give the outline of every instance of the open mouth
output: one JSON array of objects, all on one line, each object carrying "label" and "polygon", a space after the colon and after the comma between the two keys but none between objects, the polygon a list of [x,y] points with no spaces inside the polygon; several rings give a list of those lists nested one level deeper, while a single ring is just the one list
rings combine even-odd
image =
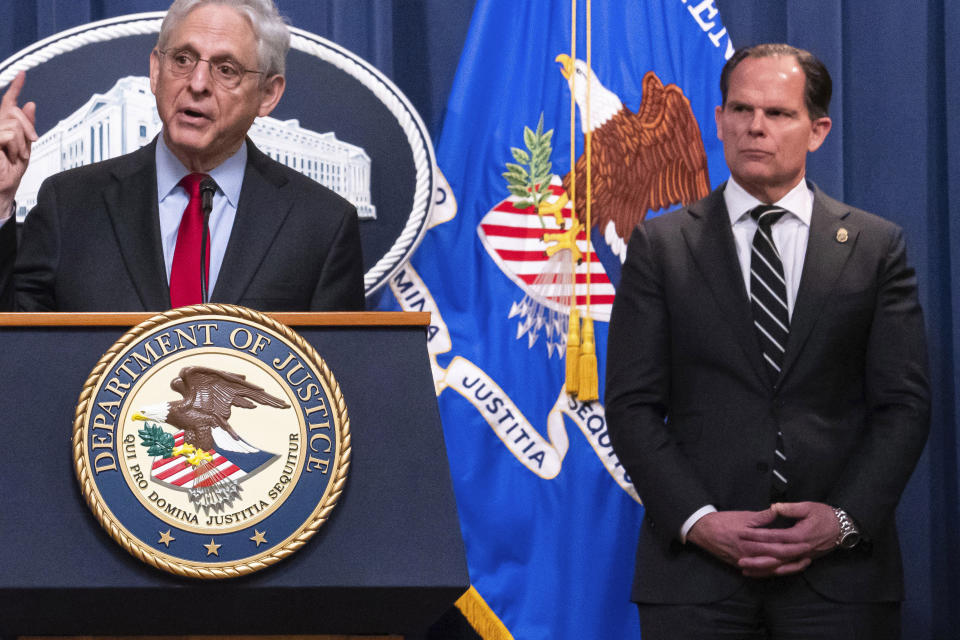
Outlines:
[{"label": "open mouth", "polygon": [[178,114],[181,121],[186,123],[195,124],[199,124],[210,119],[208,115],[202,111],[188,107],[180,109]]}]

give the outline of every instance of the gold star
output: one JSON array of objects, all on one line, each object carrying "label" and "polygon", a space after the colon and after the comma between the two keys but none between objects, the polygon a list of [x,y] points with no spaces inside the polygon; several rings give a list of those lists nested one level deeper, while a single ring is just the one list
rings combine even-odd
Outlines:
[{"label": "gold star", "polygon": [[207,550],[207,555],[214,555],[219,556],[218,549],[223,545],[215,543],[212,537],[210,543],[203,545]]},{"label": "gold star", "polygon": [[163,544],[167,547],[169,547],[170,542],[176,540],[170,533],[170,528],[165,532],[160,532],[160,538],[157,544]]},{"label": "gold star", "polygon": [[257,547],[259,547],[261,543],[266,543],[267,541],[265,538],[265,532],[261,532],[255,529],[255,535],[249,538],[250,540],[255,542]]}]

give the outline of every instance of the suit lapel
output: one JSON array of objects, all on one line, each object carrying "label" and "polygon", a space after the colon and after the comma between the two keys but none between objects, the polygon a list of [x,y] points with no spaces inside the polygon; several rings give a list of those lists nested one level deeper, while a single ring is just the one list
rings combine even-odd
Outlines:
[{"label": "suit lapel", "polygon": [[236,216],[215,288],[211,296],[211,301],[238,304],[271,246],[278,231],[294,204],[284,187],[287,181],[286,176],[262,153],[248,140],[248,160],[245,172]]},{"label": "suit lapel", "polygon": [[824,306],[856,244],[859,229],[851,226],[850,221],[846,220],[849,211],[845,205],[824,195],[818,188],[814,187],[815,194],[807,249],[781,372],[781,380],[787,375],[802,351],[804,345],[823,310]]},{"label": "suit lapel", "polygon": [[143,308],[147,310],[161,310],[169,308],[169,295],[160,234],[157,196],[154,142],[131,155],[129,162],[114,171],[114,183],[104,191],[105,206],[113,226],[120,251]]},{"label": "suit lapel", "polygon": [[756,373],[765,384],[769,385],[753,323],[752,313],[736,251],[736,247],[723,195],[722,185],[705,199],[691,206],[688,210],[692,217],[691,223],[683,226],[683,233],[689,249],[703,279],[709,288],[724,317],[730,325],[740,347]]}]

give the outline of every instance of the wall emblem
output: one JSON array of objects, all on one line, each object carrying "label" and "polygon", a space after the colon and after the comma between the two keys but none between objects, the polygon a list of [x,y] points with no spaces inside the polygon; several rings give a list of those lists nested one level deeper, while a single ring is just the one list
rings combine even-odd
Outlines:
[{"label": "wall emblem", "polygon": [[248,574],[270,565],[298,550],[326,522],[343,489],[350,460],[349,422],[345,404],[333,374],[313,348],[290,329],[257,312],[227,305],[203,305],[166,312],[131,329],[112,346],[93,370],[80,397],[74,427],[75,470],[86,501],[105,530],[128,552],[150,565],[180,575],[204,578],[224,578]]}]

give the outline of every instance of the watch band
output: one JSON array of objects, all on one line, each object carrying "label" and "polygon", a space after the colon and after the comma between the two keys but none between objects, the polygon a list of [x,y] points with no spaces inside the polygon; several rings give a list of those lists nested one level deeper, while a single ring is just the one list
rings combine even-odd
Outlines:
[{"label": "watch band", "polygon": [[856,546],[860,539],[860,533],[858,528],[854,522],[844,510],[836,507],[833,508],[839,527],[839,532],[835,544],[836,548],[851,549]]}]

